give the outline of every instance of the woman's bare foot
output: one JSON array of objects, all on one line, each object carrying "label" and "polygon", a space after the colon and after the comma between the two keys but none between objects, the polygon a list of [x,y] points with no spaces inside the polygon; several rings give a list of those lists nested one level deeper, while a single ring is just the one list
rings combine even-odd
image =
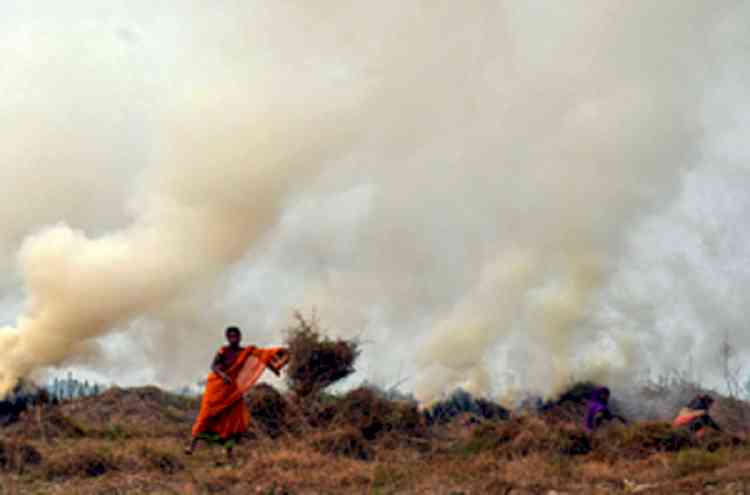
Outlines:
[{"label": "woman's bare foot", "polygon": [[184,451],[185,455],[192,455],[196,447],[198,442],[198,438],[193,438],[189,444],[185,447]]}]

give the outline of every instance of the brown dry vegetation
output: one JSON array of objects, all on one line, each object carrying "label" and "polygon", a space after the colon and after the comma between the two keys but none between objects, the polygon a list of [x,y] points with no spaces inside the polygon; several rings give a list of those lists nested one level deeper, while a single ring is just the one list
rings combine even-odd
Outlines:
[{"label": "brown dry vegetation", "polygon": [[[0,429],[0,477],[3,494],[284,494],[353,493],[376,494],[413,493],[427,494],[648,493],[750,493],[750,449],[738,417],[748,411],[748,404],[719,402],[717,410],[730,425],[733,434],[711,434],[699,441],[659,420],[606,428],[589,436],[579,426],[586,386],[574,387],[558,401],[547,403],[541,410],[507,417],[488,402],[471,402],[472,412],[451,416],[449,421],[435,421],[435,415],[421,412],[413,402],[386,399],[380,391],[362,387],[340,395],[328,394],[314,376],[330,377],[299,360],[287,394],[261,384],[246,397],[254,416],[253,426],[237,448],[235,465],[226,465],[219,447],[204,447],[188,458],[181,452],[200,404],[151,387],[111,390],[100,396],[54,405],[37,406],[26,411],[18,422]],[[295,344],[312,359],[333,348],[345,358],[358,352],[356,347],[344,349],[348,342],[327,340],[315,327],[309,327]],[[306,381],[304,397],[295,393],[295,380]],[[344,371],[354,362],[338,367]]]},{"label": "brown dry vegetation", "polygon": [[[93,418],[90,411],[66,403],[44,411],[42,415],[27,414],[22,421],[5,430],[0,447],[0,469],[5,493],[121,494],[165,493],[263,493],[445,493],[583,493],[741,493],[750,487],[750,447],[728,436],[713,435],[699,441],[673,430],[665,422],[612,427],[589,438],[576,424],[545,421],[544,417],[528,415],[497,422],[484,421],[470,427],[461,421],[415,430],[412,417],[405,415],[396,420],[377,417],[392,410],[355,414],[348,410],[324,427],[285,428],[273,426],[273,438],[257,420],[253,432],[236,448],[237,458],[235,466],[216,465],[224,459],[220,448],[205,447],[189,458],[181,453],[196,408],[184,401],[181,415],[166,416],[146,429],[132,421],[123,421],[120,411],[128,408],[135,417],[149,418],[175,408],[171,398],[162,402],[154,400],[132,405],[147,391],[136,389],[116,392],[121,402],[97,407],[101,417]],[[48,417],[59,423],[60,416],[83,429],[56,429],[46,425]],[[369,439],[366,433],[374,422],[385,424],[391,425]]]}]

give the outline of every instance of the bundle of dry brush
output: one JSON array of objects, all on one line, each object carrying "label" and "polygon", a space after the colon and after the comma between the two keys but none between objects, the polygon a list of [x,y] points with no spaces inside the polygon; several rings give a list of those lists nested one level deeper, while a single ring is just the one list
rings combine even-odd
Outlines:
[{"label": "bundle of dry brush", "polygon": [[355,369],[354,364],[360,353],[359,343],[355,340],[332,339],[324,335],[315,316],[308,320],[304,318],[302,314],[295,312],[296,325],[287,330],[285,344],[290,353],[290,360],[286,368],[286,378],[289,389],[299,398],[305,398],[318,393],[324,389],[354,373]]}]

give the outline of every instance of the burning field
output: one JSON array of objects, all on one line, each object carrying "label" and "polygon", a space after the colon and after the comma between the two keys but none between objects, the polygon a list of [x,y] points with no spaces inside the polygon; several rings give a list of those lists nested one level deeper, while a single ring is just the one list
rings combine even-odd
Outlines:
[{"label": "burning field", "polygon": [[[189,457],[182,453],[201,400],[177,396],[154,387],[106,390],[102,395],[54,403],[27,388],[22,410],[6,421],[0,442],[0,468],[4,493],[156,494],[251,493],[274,494],[361,493],[514,494],[565,493],[745,493],[750,485],[750,446],[746,440],[750,404],[720,397],[714,414],[724,431],[710,432],[700,438],[671,426],[669,417],[604,427],[589,435],[580,425],[593,384],[575,383],[556,399],[513,410],[461,390],[427,407],[407,399],[399,399],[376,387],[361,387],[335,394],[328,389],[354,371],[359,349],[355,342],[329,339],[301,318],[299,326],[288,334],[287,345],[296,352],[287,371],[287,392],[262,383],[253,388],[246,398],[254,422],[237,447],[234,463],[225,462],[221,448],[205,446]],[[648,400],[657,403],[666,395],[651,390]],[[615,402],[614,409],[626,406]]]},{"label": "burning field", "polygon": [[[750,120],[750,3],[746,0],[482,0],[274,1],[30,0],[0,3],[0,129],[0,477],[4,494],[285,493],[503,493],[750,493],[750,404],[750,331]],[[65,372],[86,375],[81,398],[44,392],[33,385]],[[231,466],[220,448],[202,445],[193,455],[190,437],[243,433]],[[337,332],[333,337],[300,316],[280,348],[290,308],[319,311]],[[215,355],[226,324],[244,328],[246,349],[234,343]],[[252,385],[267,367],[287,380]],[[192,397],[212,364],[202,398]]]}]

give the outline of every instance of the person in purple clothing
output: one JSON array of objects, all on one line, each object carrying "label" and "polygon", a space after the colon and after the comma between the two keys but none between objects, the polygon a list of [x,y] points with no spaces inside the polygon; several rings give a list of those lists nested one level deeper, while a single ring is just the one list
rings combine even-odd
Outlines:
[{"label": "person in purple clothing", "polygon": [[599,387],[593,391],[587,404],[587,408],[584,426],[587,431],[592,432],[599,428],[603,423],[615,420],[620,420],[623,424],[627,424],[627,420],[621,416],[611,412],[609,408],[608,403],[610,396],[610,390],[606,387]]}]

